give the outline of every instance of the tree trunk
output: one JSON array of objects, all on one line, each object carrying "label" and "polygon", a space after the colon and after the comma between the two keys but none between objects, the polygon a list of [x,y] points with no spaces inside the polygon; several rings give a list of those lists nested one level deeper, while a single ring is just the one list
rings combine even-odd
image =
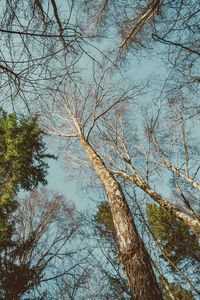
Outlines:
[{"label": "tree trunk", "polygon": [[176,217],[185,223],[185,225],[189,227],[197,237],[200,237],[200,222],[189,215],[165,199],[148,185],[148,184],[143,182],[135,175],[129,175],[128,173],[121,171],[117,172],[117,173],[122,175],[130,181],[134,182],[135,184],[147,194],[162,207],[164,208]]},{"label": "tree trunk", "polygon": [[120,249],[120,254],[122,263],[128,282],[131,291],[132,297],[131,299],[138,300],[156,300],[163,299],[154,274],[151,265],[148,253],[138,233],[132,217],[131,212],[125,198],[120,185],[109,170],[108,170],[103,162],[86,139],[81,135],[79,135],[79,140],[82,146],[106,190],[110,205],[114,224],[119,241]]}]

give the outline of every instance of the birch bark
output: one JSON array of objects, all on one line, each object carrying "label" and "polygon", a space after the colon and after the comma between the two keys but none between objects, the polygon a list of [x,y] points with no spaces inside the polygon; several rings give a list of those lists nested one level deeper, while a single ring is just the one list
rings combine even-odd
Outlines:
[{"label": "birch bark", "polygon": [[186,213],[168,201],[166,200],[159,194],[146,183],[141,181],[138,176],[134,175],[129,175],[128,173],[121,171],[116,172],[116,173],[120,174],[126,178],[130,181],[134,182],[135,184],[147,194],[156,202],[162,207],[171,212],[174,216],[178,218],[186,224],[194,233],[197,237],[200,237],[200,222],[196,219]]},{"label": "birch bark", "polygon": [[109,170],[108,170],[103,162],[83,135],[79,133],[78,138],[83,148],[105,188],[111,209],[113,220],[118,238],[119,239],[121,259],[122,263],[129,285],[132,295],[132,300],[155,300],[163,299],[154,274],[151,265],[148,253],[138,233],[135,225],[128,205],[126,201],[120,185]]}]

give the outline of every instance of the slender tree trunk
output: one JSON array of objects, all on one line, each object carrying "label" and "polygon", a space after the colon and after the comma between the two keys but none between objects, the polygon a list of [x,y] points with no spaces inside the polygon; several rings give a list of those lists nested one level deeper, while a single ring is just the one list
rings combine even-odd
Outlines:
[{"label": "slender tree trunk", "polygon": [[165,199],[148,185],[148,184],[143,182],[135,175],[130,175],[125,172],[121,171],[117,173],[122,175],[129,180],[133,182],[141,189],[147,194],[162,207],[164,208],[176,217],[185,223],[194,233],[197,237],[200,237],[200,222],[177,207]]},{"label": "slender tree trunk", "polygon": [[156,300],[163,299],[154,274],[151,265],[148,253],[138,233],[135,225],[128,205],[126,201],[120,185],[108,169],[89,143],[82,135],[79,135],[79,140],[90,161],[103,184],[107,193],[111,209],[114,224],[119,241],[120,247],[120,252],[122,264],[127,278],[132,295],[132,299],[137,300]]}]

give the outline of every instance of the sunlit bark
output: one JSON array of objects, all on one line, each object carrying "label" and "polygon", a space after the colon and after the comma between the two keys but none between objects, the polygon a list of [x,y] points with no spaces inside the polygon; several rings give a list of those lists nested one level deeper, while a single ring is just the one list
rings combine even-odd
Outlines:
[{"label": "sunlit bark", "polygon": [[119,241],[120,247],[121,259],[123,266],[132,294],[132,299],[142,300],[145,299],[162,299],[162,296],[152,269],[148,254],[141,239],[140,239],[129,208],[119,183],[109,171],[103,162],[86,139],[81,135],[78,136],[79,140],[83,148],[105,188],[110,205],[114,224]]},{"label": "sunlit bark", "polygon": [[148,195],[156,202],[162,207],[163,207],[175,216],[181,220],[189,227],[190,227],[193,232],[198,236],[200,236],[200,225],[199,221],[195,219],[165,199],[153,189],[145,182],[141,181],[138,176],[134,175],[129,175],[128,173],[121,171],[117,172],[115,172],[122,175],[128,180],[133,182]]}]

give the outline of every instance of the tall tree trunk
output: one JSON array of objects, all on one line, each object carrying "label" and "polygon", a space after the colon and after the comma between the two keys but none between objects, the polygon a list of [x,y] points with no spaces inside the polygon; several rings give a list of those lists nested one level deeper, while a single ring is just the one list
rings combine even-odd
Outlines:
[{"label": "tall tree trunk", "polygon": [[103,162],[86,139],[81,135],[79,135],[79,140],[90,161],[103,184],[107,193],[111,209],[114,224],[119,241],[121,258],[122,264],[128,281],[132,296],[132,299],[137,300],[148,300],[146,299],[156,300],[163,299],[154,274],[151,265],[148,253],[138,233],[132,217],[131,212],[125,198],[120,185],[109,170],[108,170]]}]

